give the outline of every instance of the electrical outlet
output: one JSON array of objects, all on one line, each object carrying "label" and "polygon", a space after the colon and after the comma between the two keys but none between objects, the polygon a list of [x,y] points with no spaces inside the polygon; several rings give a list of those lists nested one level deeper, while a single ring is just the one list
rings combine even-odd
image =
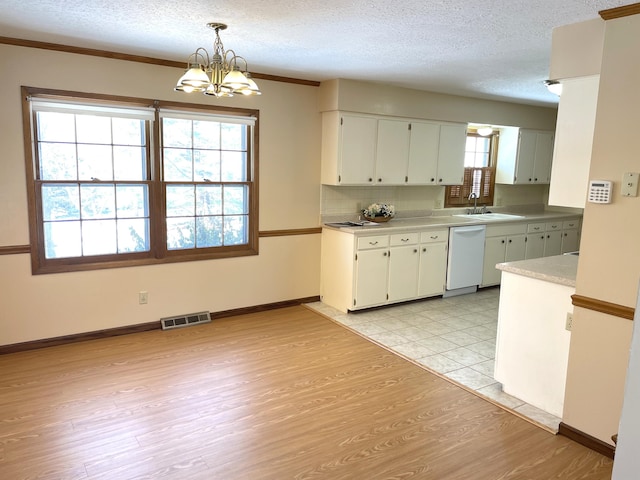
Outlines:
[{"label": "electrical outlet", "polygon": [[565,329],[568,331],[571,331],[572,329],[573,314],[569,312],[567,312],[566,317]]},{"label": "electrical outlet", "polygon": [[148,292],[146,291],[140,291],[139,294],[139,304],[147,304],[148,302]]}]

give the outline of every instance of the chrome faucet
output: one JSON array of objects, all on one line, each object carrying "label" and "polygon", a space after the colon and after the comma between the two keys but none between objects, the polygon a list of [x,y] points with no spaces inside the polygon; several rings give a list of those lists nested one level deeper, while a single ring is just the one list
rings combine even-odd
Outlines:
[{"label": "chrome faucet", "polygon": [[475,192],[471,192],[468,198],[469,201],[473,199],[474,201],[474,207],[472,211],[469,213],[473,214],[477,214],[478,212],[477,205],[477,201],[478,197],[476,193]]}]

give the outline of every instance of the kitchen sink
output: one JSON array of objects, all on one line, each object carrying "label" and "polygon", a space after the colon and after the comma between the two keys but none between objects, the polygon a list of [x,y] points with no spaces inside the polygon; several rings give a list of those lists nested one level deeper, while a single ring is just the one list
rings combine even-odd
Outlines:
[{"label": "kitchen sink", "polygon": [[466,218],[480,221],[503,220],[514,220],[526,218],[523,216],[514,214],[500,213],[485,213],[483,214],[464,214],[452,215],[458,217],[462,217]]}]

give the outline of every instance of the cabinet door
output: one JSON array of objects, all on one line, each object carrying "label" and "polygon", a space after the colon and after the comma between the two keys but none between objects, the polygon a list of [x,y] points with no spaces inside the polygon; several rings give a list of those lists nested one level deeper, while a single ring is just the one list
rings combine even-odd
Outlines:
[{"label": "cabinet door", "polygon": [[505,261],[508,262],[517,261],[525,259],[526,253],[526,237],[523,233],[522,235],[513,235],[507,236],[506,241]]},{"label": "cabinet door", "polygon": [[436,185],[438,158],[440,129],[440,125],[435,123],[411,122],[410,138],[409,159],[407,172],[408,180],[407,184],[427,184]]},{"label": "cabinet door", "polygon": [[379,119],[378,125],[375,174],[376,183],[381,184],[394,185],[405,184],[407,179],[407,168],[409,155],[410,127],[410,123],[406,121]]},{"label": "cabinet door", "polygon": [[515,184],[528,184],[533,183],[534,164],[536,155],[537,133],[536,131],[520,130],[519,135],[515,174],[514,181]]},{"label": "cabinet door", "polygon": [[495,268],[496,264],[501,263],[505,261],[506,247],[506,237],[502,236],[500,237],[486,237],[485,243],[483,269],[482,286],[496,285],[500,283],[501,275],[501,271]]},{"label": "cabinet door", "polygon": [[373,184],[374,177],[377,128],[377,119],[373,118],[347,115],[341,116],[339,152],[340,150],[340,164],[339,175],[341,184],[360,185]]},{"label": "cabinet door", "polygon": [[544,256],[552,256],[561,254],[562,236],[562,231],[554,231],[552,232],[546,232],[545,237]]},{"label": "cabinet door", "polygon": [[353,301],[353,307],[358,308],[384,304],[387,300],[388,260],[389,258],[387,249],[376,249],[372,250],[358,251],[356,256],[355,297]]},{"label": "cabinet door", "polygon": [[545,233],[543,232],[541,233],[527,234],[526,240],[525,259],[529,259],[542,257],[544,255],[545,239]]},{"label": "cabinet door", "polygon": [[436,243],[424,244],[420,246],[420,260],[419,273],[418,296],[422,297],[442,294],[444,291],[444,287],[446,279],[447,249],[447,242],[442,243]]},{"label": "cabinet door", "polygon": [[464,162],[467,126],[463,124],[456,125],[442,124],[440,128],[437,180],[437,185],[462,185],[464,173]]},{"label": "cabinet door", "polygon": [[534,183],[543,184],[549,184],[550,182],[552,159],[553,155],[554,137],[553,133],[549,132],[538,132],[536,139],[536,147],[533,173]]},{"label": "cabinet door", "polygon": [[394,247],[389,250],[389,274],[388,301],[393,302],[415,298],[417,296],[419,257],[418,245],[410,245],[402,247]]},{"label": "cabinet door", "polygon": [[574,252],[579,250],[578,231],[577,229],[570,229],[562,231],[562,242],[561,253]]}]

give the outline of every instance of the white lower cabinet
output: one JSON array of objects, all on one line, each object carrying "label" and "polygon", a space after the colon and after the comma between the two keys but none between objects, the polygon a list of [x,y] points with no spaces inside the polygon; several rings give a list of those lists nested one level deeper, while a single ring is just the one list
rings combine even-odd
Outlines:
[{"label": "white lower cabinet", "polygon": [[425,297],[443,294],[446,281],[447,253],[448,243],[448,229],[434,231],[422,232],[420,239],[420,251],[418,285],[418,297]]},{"label": "white lower cabinet", "polygon": [[579,232],[580,222],[579,218],[574,220],[565,220],[563,223],[561,253],[575,252],[579,250]]},{"label": "white lower cabinet", "polygon": [[323,302],[344,312],[442,294],[445,282],[448,238],[448,228],[437,230],[421,230],[385,235],[360,235],[328,229],[323,229],[321,269],[321,297]]},{"label": "white lower cabinet", "polygon": [[354,295],[353,306],[368,306],[379,305],[385,303],[387,299],[387,288],[389,269],[389,262],[388,235],[372,237],[361,237],[357,239],[357,249],[355,259],[355,272]]},{"label": "white lower cabinet", "polygon": [[395,302],[417,298],[418,286],[419,254],[418,243],[420,234],[417,232],[390,235],[389,262],[388,285],[388,302]]},{"label": "white lower cabinet", "polygon": [[525,259],[529,259],[557,255],[578,250],[579,246],[579,231],[580,219],[564,220],[560,220],[552,222],[528,224],[527,230],[526,249]]},{"label": "white lower cabinet", "polygon": [[562,252],[561,246],[562,244],[562,231],[553,231],[551,232],[546,232],[545,238],[544,253],[544,257],[549,256],[560,255]]},{"label": "white lower cabinet", "polygon": [[495,226],[488,226],[486,231],[483,270],[482,286],[500,285],[501,277],[501,271],[495,268],[496,264],[505,262],[522,260],[525,259],[526,241],[526,233],[527,224],[518,224]]}]

